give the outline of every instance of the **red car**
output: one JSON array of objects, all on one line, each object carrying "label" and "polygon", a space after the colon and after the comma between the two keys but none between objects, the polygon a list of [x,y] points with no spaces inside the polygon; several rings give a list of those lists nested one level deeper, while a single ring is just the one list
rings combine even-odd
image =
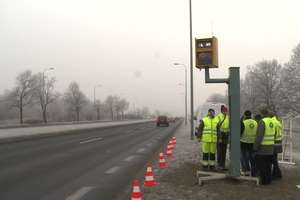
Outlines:
[{"label": "red car", "polygon": [[169,122],[167,116],[158,116],[156,123],[157,123],[157,126],[166,125],[164,126],[169,126]]}]

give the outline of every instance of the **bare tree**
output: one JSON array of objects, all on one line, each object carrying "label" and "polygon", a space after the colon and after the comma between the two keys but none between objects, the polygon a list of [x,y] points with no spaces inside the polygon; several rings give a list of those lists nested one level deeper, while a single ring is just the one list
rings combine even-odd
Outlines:
[{"label": "bare tree", "polygon": [[105,101],[105,104],[111,115],[111,120],[114,120],[114,105],[115,107],[114,97],[111,95],[107,97]]},{"label": "bare tree", "polygon": [[16,107],[19,111],[19,120],[20,124],[23,124],[23,113],[24,107],[25,107],[33,103],[34,95],[34,89],[35,91],[37,85],[36,83],[36,79],[34,79],[31,71],[30,70],[26,70],[18,75],[16,79],[16,87],[11,91],[9,93],[7,97],[7,101],[9,102],[11,107]]},{"label": "bare tree", "polygon": [[242,105],[247,106],[254,110],[262,104],[266,105],[271,109],[276,112],[278,109],[280,99],[279,95],[280,83],[281,83],[280,76],[282,68],[280,64],[278,64],[277,60],[274,59],[269,61],[265,60],[258,63],[252,67],[249,67],[247,72],[246,77],[242,82],[241,87]]},{"label": "bare tree", "polygon": [[54,84],[56,81],[54,77],[47,79],[43,73],[38,73],[35,77],[37,81],[36,82],[38,83],[38,87],[36,89],[36,96],[41,107],[42,114],[42,118],[45,124],[46,122],[47,124],[47,111],[48,105],[52,103],[57,99],[59,95],[58,93],[54,93]]},{"label": "bare tree", "polygon": [[119,101],[121,101],[119,96],[113,96],[114,108],[116,115],[117,120],[121,119],[120,118],[120,114],[122,109],[121,106],[121,102]]},{"label": "bare tree", "polygon": [[300,44],[298,44],[298,46],[293,50],[292,55],[289,61],[285,66],[282,71],[281,78],[281,86],[279,91],[280,101],[281,99],[280,106],[280,112],[284,115],[292,114],[295,115],[300,113]]},{"label": "bare tree", "polygon": [[129,106],[129,102],[126,101],[126,99],[122,99],[118,102],[119,104],[120,110],[122,118],[123,121],[124,119],[124,112],[128,110]]},{"label": "bare tree", "polygon": [[69,109],[74,113],[76,114],[76,120],[79,121],[80,119],[80,113],[82,110],[83,106],[87,103],[87,99],[86,97],[80,89],[78,83],[74,82],[71,82],[67,91],[64,96],[64,98],[65,102],[69,105]]}]

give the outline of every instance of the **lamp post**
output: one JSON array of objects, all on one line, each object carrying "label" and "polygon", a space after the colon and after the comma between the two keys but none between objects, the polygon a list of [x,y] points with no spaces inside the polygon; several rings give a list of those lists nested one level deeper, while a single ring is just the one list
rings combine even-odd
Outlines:
[{"label": "lamp post", "polygon": [[193,47],[192,24],[192,0],[189,0],[189,15],[190,31],[189,35],[190,39],[190,84],[191,94],[190,98],[191,114],[191,128],[190,137],[192,141],[194,138],[194,101],[193,84]]},{"label": "lamp post", "polygon": [[175,66],[183,66],[185,70],[185,125],[187,125],[187,66],[181,63],[174,63]]},{"label": "lamp post", "polygon": [[97,85],[95,85],[94,88],[94,107],[96,104],[95,105],[96,102],[96,89],[97,87],[101,87],[103,85],[99,84]]},{"label": "lamp post", "polygon": [[97,85],[95,85],[94,88],[94,107],[96,108],[97,116],[97,120],[101,119],[100,118],[100,110],[99,109],[101,108],[97,107],[96,106],[96,89],[97,87],[101,87],[103,85],[99,84]]}]

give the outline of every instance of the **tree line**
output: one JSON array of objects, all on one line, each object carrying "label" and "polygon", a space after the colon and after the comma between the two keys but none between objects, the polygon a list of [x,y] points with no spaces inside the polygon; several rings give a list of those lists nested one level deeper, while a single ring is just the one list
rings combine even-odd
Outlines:
[{"label": "tree line", "polygon": [[146,118],[150,116],[150,112],[147,107],[139,108],[129,111],[130,104],[127,100],[116,95],[108,95],[104,101],[96,100],[93,102],[87,98],[85,94],[82,92],[78,83],[74,81],[70,83],[68,89],[62,94],[55,91],[55,85],[56,79],[53,77],[49,78],[42,73],[33,74],[31,70],[26,70],[18,75],[16,78],[16,83],[14,88],[5,91],[3,95],[0,95],[0,120],[13,120],[17,118],[20,124],[27,123],[46,123],[49,121],[54,122],[96,120],[117,120]]},{"label": "tree line", "polygon": [[[253,65],[247,67],[247,71],[244,78],[241,81],[241,111],[248,109],[256,113],[261,106],[267,106],[272,111],[281,117],[290,116],[295,116],[300,114],[300,44],[298,44],[292,51],[289,61],[287,63],[281,64],[276,59],[268,60],[263,60]],[[213,94],[205,101],[210,102],[218,102],[227,104],[228,95],[217,94]]]}]

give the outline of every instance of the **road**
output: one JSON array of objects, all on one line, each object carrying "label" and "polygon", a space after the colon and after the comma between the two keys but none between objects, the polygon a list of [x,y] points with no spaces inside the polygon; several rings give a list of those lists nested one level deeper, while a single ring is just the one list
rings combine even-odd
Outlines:
[{"label": "road", "polygon": [[116,127],[85,130],[71,134],[55,135],[51,137],[41,138],[0,144],[0,200],[59,200],[63,199],[68,200],[83,200],[116,199],[121,195],[123,190],[131,183],[133,179],[144,167],[154,154],[162,145],[174,132],[179,123],[171,124],[170,127],[156,127],[152,121],[147,123],[135,124]]}]

